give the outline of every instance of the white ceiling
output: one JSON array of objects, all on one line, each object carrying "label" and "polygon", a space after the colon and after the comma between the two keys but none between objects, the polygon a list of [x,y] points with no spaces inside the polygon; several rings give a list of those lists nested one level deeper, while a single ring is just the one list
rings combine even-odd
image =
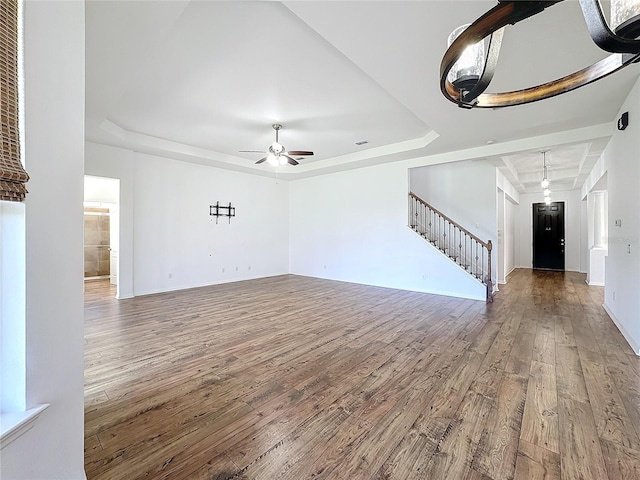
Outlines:
[{"label": "white ceiling", "polygon": [[[470,22],[495,5],[495,1],[400,1],[316,2],[152,1],[96,1],[86,2],[86,140],[231,169],[272,176],[273,167],[253,164],[263,155],[237,152],[241,150],[264,150],[275,139],[271,123],[281,123],[280,142],[291,150],[313,150],[316,155],[302,159],[300,167],[283,166],[279,172],[290,178],[465,149],[477,149],[476,156],[497,165],[521,192],[536,190],[542,167],[541,147],[551,150],[548,156],[553,187],[579,188],[607,142],[601,135],[565,145],[544,145],[521,152],[482,153],[489,140],[495,146],[521,139],[614,122],[616,114],[640,72],[638,64],[571,93],[532,104],[496,110],[462,110],[446,100],[439,91],[439,67],[449,33],[459,25]],[[548,81],[588,65],[605,56],[589,39],[577,0],[567,0],[507,30],[491,91],[510,90]]]}]

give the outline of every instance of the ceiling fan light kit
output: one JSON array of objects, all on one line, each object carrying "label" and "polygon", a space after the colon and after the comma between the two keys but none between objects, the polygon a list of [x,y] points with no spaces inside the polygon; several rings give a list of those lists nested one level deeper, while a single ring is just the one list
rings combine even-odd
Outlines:
[{"label": "ceiling fan light kit", "polygon": [[611,0],[611,28],[607,23],[598,0],[578,0],[591,37],[595,44],[610,55],[592,65],[555,80],[524,89],[498,93],[484,93],[492,80],[498,59],[505,27],[529,18],[564,0],[536,1],[512,1],[498,0],[498,4],[468,26],[458,27],[449,37],[449,46],[442,60],[440,70],[440,90],[446,98],[463,108],[497,108],[525,104],[565,93],[598,80],[640,60],[640,0]]},{"label": "ceiling fan light kit", "polygon": [[292,156],[309,156],[315,154],[311,151],[287,151],[283,145],[279,143],[279,131],[283,128],[282,124],[275,123],[271,125],[275,132],[275,141],[268,147],[267,151],[249,150],[241,150],[240,153],[262,153],[267,155],[254,163],[261,164],[266,161],[269,165],[276,167],[289,164],[294,166],[300,163]]}]

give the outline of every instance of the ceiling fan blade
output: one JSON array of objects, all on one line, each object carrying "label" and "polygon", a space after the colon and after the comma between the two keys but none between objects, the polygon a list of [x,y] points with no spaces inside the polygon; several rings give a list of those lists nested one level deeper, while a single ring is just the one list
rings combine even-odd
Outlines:
[{"label": "ceiling fan blade", "polygon": [[288,151],[287,153],[288,155],[297,156],[302,156],[313,155],[315,154],[311,151]]},{"label": "ceiling fan blade", "polygon": [[299,162],[293,158],[288,155],[282,155],[286,158],[287,158],[289,164],[294,166],[299,164]]},{"label": "ceiling fan blade", "polygon": [[266,161],[267,159],[266,155],[265,157],[264,157],[256,162],[254,163],[259,164],[260,164]]},{"label": "ceiling fan blade", "polygon": [[263,151],[253,150],[242,150],[238,152],[241,153],[267,153]]}]

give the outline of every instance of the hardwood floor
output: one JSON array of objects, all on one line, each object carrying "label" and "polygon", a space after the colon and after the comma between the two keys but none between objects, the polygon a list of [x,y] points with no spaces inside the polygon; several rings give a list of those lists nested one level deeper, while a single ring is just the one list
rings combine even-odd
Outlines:
[{"label": "hardwood floor", "polygon": [[546,479],[625,480],[640,479],[640,362],[601,307],[603,289],[586,285],[582,274],[516,270],[496,296],[494,304],[289,275],[117,301],[102,295],[100,282],[86,284],[85,463],[88,479],[386,479]]}]

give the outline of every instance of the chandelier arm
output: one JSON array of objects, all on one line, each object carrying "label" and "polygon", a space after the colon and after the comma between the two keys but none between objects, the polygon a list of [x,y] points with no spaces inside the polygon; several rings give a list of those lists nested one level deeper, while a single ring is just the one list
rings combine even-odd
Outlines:
[{"label": "chandelier arm", "polygon": [[[547,1],[529,1],[525,2],[515,1],[502,1],[480,17],[467,28],[460,35],[450,46],[445,53],[441,62],[440,73],[441,80],[440,84],[442,93],[450,100],[462,106],[469,106],[460,99],[460,93],[447,78],[448,73],[463,53],[466,47],[481,41],[488,36],[493,34],[507,25],[514,24],[539,13],[545,9],[565,0],[551,0]],[[469,102],[473,100],[468,95],[465,100]]]},{"label": "chandelier arm", "polygon": [[[604,24],[610,35],[605,34],[606,40],[611,46],[611,38],[620,39],[621,43],[615,45],[624,45],[624,53],[617,52],[587,67],[566,76],[532,87],[515,91],[496,93],[482,93],[472,99],[468,92],[460,92],[447,78],[449,71],[460,57],[467,45],[475,44],[508,24],[513,24],[530,17],[563,0],[542,2],[519,2],[515,1],[501,2],[472,23],[451,45],[445,54],[441,63],[441,91],[446,98],[462,107],[471,108],[497,108],[524,104],[552,97],[578,88],[603,78],[632,63],[640,61],[640,49],[634,47],[640,40],[630,40],[616,35]],[[593,18],[594,14],[593,9],[597,7],[597,16],[602,17],[602,13],[596,0],[580,0],[580,4],[586,8],[589,13],[590,21],[583,9],[587,23],[601,21]],[[481,76],[485,77],[486,67]],[[488,86],[483,86],[483,90]]]},{"label": "chandelier arm", "polygon": [[640,39],[631,39],[615,34],[608,26],[598,0],[579,0],[580,6],[591,37],[598,47],[610,53],[619,53],[640,54]]},{"label": "chandelier arm", "polygon": [[640,59],[640,54],[634,56],[615,53],[588,67],[561,78],[529,88],[508,92],[483,94],[479,97],[475,107],[484,108],[495,108],[519,105],[541,100],[567,92],[596,81]]}]

